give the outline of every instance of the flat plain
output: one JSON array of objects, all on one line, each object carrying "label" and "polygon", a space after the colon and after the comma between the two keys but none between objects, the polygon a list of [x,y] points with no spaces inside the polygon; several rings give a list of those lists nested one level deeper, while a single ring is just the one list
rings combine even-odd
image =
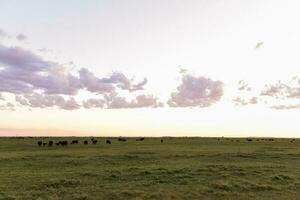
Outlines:
[{"label": "flat plain", "polygon": [[[95,138],[98,144],[91,144],[91,138],[27,138],[18,138],[0,138],[0,199],[154,199],[203,199],[207,200],[214,199],[261,199],[283,200],[300,199],[300,140],[284,139],[271,139],[253,138],[249,141],[245,138],[182,138],[164,137],[162,143],[160,138],[147,138],[143,141],[136,141],[137,138],[126,138],[128,141],[118,141],[118,138]],[[38,147],[38,141],[48,142],[53,141],[53,146]],[[56,146],[55,143],[64,140],[68,141],[68,146]],[[79,144],[69,144],[74,140],[78,140]],[[106,144],[106,139],[111,140],[111,144]],[[89,144],[85,145],[83,140],[88,140]]]}]

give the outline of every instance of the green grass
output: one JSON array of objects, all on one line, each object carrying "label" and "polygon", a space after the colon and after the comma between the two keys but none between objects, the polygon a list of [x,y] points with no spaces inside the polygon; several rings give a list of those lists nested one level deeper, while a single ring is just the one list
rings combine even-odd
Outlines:
[{"label": "green grass", "polygon": [[[275,139],[275,141],[256,141],[248,142],[244,139],[238,138],[239,142],[223,139],[219,141],[215,138],[164,138],[164,142],[160,144],[160,138],[147,138],[143,141],[135,141],[135,138],[130,138],[124,143],[111,138],[112,144],[105,144],[105,138],[98,138],[98,145],[82,145],[84,138],[78,138],[81,144],[64,147],[38,147],[37,143],[41,138],[0,138],[0,199],[123,199],[208,199],[270,199],[274,200],[291,199],[300,199],[300,140],[291,143],[289,139]],[[45,141],[73,140],[75,138],[42,138]]]}]

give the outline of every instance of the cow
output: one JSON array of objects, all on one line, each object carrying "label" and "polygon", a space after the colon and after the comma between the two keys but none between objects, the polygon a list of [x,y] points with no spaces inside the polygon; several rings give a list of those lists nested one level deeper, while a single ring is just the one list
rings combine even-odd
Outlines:
[{"label": "cow", "polygon": [[58,146],[60,145],[60,142],[56,142],[55,145]]},{"label": "cow", "polygon": [[38,141],[38,146],[41,147],[43,142],[42,141]]},{"label": "cow", "polygon": [[137,138],[136,141],[144,141],[145,138]]},{"label": "cow", "polygon": [[247,141],[250,142],[253,140],[249,138],[248,139],[247,137]]},{"label": "cow", "polygon": [[163,139],[159,140],[162,142],[160,143],[163,143]]},{"label": "cow", "polygon": [[74,140],[69,144],[78,144],[78,140]]},{"label": "cow", "polygon": [[124,138],[118,138],[118,141],[122,141],[123,142],[128,141]]},{"label": "cow", "polygon": [[106,140],[106,144],[111,144],[111,141],[110,140]]},{"label": "cow", "polygon": [[94,144],[97,144],[97,140],[93,139],[95,140],[92,140],[93,145]]},{"label": "cow", "polygon": [[87,145],[88,143],[87,139],[86,141],[85,139],[84,144]]},{"label": "cow", "polygon": [[53,143],[53,141],[49,141],[48,146],[51,147],[52,147]]},{"label": "cow", "polygon": [[67,146],[68,145],[68,141],[61,141],[59,142],[61,146]]},{"label": "cow", "polygon": [[47,144],[48,143],[43,143],[43,146],[46,146]]}]

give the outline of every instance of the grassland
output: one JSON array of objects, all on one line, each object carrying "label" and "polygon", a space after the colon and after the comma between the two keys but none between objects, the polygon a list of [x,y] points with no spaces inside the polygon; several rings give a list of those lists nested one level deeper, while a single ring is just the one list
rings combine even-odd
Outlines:
[{"label": "grassland", "polygon": [[[97,138],[99,144],[93,145],[84,145],[82,141],[87,138],[78,138],[81,144],[64,147],[38,147],[37,143],[41,138],[0,138],[0,199],[188,199],[270,199],[274,200],[289,199],[300,199],[300,140],[291,143],[289,139],[275,139],[275,141],[254,140],[250,142],[245,139],[223,139],[219,140],[215,138],[164,138],[164,142],[160,143],[160,138],[147,138],[143,141],[135,141],[135,138],[130,138],[124,143],[111,138],[112,144],[105,144],[105,138]],[[42,138],[45,141],[73,140],[75,138]]]}]

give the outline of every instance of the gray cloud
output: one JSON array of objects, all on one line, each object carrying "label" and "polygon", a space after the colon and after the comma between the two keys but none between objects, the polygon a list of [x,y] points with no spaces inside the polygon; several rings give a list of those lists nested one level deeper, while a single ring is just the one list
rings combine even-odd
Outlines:
[{"label": "gray cloud", "polygon": [[240,80],[238,83],[238,90],[242,90],[251,91],[252,89],[253,88],[249,87],[248,82],[247,84],[244,80]]},{"label": "gray cloud", "polygon": [[266,89],[261,92],[261,96],[266,96],[284,99],[287,98],[291,98],[300,99],[300,77],[299,77],[295,76],[297,77],[292,78],[292,80],[287,83],[281,82],[283,81],[278,81],[278,82],[274,84],[266,85]]},{"label": "gray cloud", "polygon": [[130,101],[127,101],[124,97],[120,97],[115,95],[112,95],[108,96],[110,97],[106,96],[107,108],[110,109],[130,108],[139,108],[150,107],[154,108],[161,107],[164,105],[160,102],[159,102],[157,98],[152,95],[139,95],[134,99]]},{"label": "gray cloud", "polygon": [[9,111],[15,111],[15,105],[9,102],[8,102],[4,105],[0,105],[0,110]]},{"label": "gray cloud", "polygon": [[16,103],[17,101],[20,105],[27,106],[34,108],[39,108],[56,107],[67,110],[72,110],[79,109],[80,107],[80,105],[76,102],[74,98],[72,98],[72,97],[66,100],[61,96],[57,95],[48,95],[36,93],[34,93],[29,95],[27,94],[22,96],[18,95],[15,97]]},{"label": "gray cloud", "polygon": [[16,38],[17,40],[22,41],[26,40],[29,38],[27,36],[21,33],[17,35]]},{"label": "gray cloud", "polygon": [[80,76],[80,80],[83,85],[88,91],[98,93],[110,93],[114,91],[115,87],[115,86],[123,90],[126,90],[131,92],[144,89],[143,87],[147,84],[147,80],[146,78],[141,82],[136,84],[132,84],[133,80],[128,79],[125,75],[119,72],[115,72],[110,75],[106,78],[99,78],[97,77],[91,72],[87,69],[86,68],[82,68],[79,72]]},{"label": "gray cloud", "polygon": [[96,108],[104,108],[104,107],[106,103],[107,102],[103,99],[89,99],[83,102],[83,107],[87,109]]},{"label": "gray cloud", "polygon": [[182,75],[182,82],[177,88],[177,92],[171,93],[171,97],[168,101],[168,105],[172,107],[193,107],[197,106],[202,107],[207,107],[219,101],[223,95],[223,83],[220,81],[214,81],[208,78],[202,77],[196,77],[189,75]]},{"label": "gray cloud", "polygon": [[5,101],[5,99],[1,93],[0,94],[0,101]]},{"label": "gray cloud", "polygon": [[[134,79],[127,78],[123,73],[115,72],[103,78],[99,78],[86,68],[81,68],[78,72],[78,74],[72,74],[66,70],[66,68],[58,63],[45,60],[32,52],[20,47],[8,47],[0,44],[0,92],[8,92],[16,95],[15,99],[20,105],[40,108],[56,106],[63,109],[76,109],[80,107],[74,99],[65,100],[61,95],[73,96],[77,95],[79,90],[86,90],[92,93],[104,95],[116,93],[117,89],[132,92],[139,90],[144,90],[144,87],[147,83],[147,79],[137,83],[134,83]],[[83,107],[87,108],[98,107],[102,107],[103,102],[102,102],[91,99],[83,102]],[[151,98],[143,99],[140,97],[134,102],[130,102],[129,107],[143,107],[142,103]]]},{"label": "gray cloud", "polygon": [[244,106],[251,104],[257,104],[258,102],[258,98],[256,97],[251,97],[250,99],[246,99],[241,97],[237,97],[234,99],[232,100],[234,101],[236,105],[243,106]]},{"label": "gray cloud", "polygon": [[279,105],[273,106],[270,108],[282,110],[285,109],[300,109],[300,104],[295,104],[293,105]]},{"label": "gray cloud", "polygon": [[0,30],[0,37],[7,38],[5,37],[10,37],[8,33],[5,31],[1,29]]}]

